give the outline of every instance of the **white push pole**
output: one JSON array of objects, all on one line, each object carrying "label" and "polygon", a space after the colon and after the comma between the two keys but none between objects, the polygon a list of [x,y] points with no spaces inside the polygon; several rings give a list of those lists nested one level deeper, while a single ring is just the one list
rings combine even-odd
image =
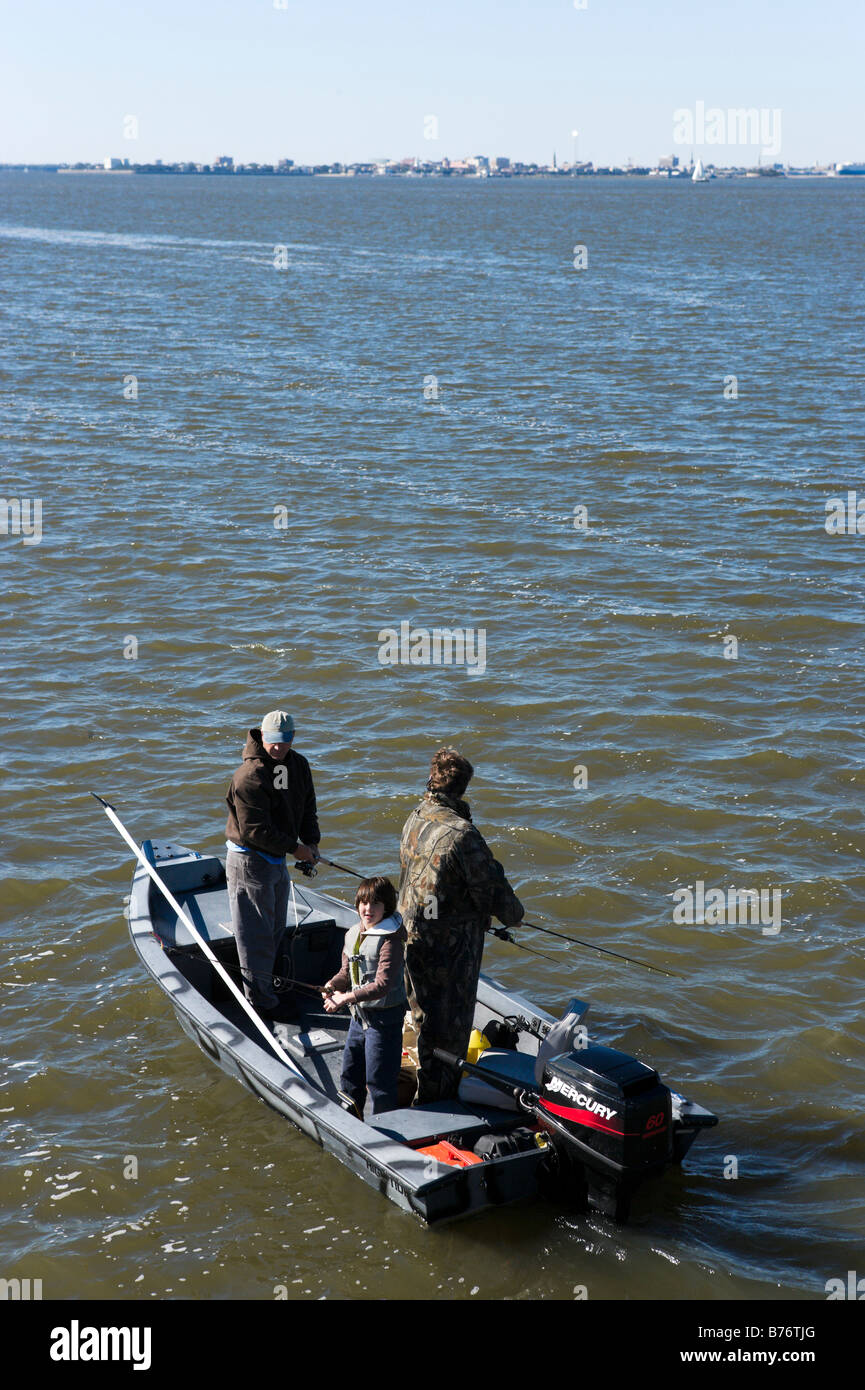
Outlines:
[{"label": "white push pole", "polygon": [[156,884],[180,919],[189,930],[197,943],[270,1046],[300,1080],[307,1080],[252,1007],[218,960],[185,911],[130,835],[110,804],[95,793],[91,793],[102,806],[110,820],[136,856],[139,862]]}]

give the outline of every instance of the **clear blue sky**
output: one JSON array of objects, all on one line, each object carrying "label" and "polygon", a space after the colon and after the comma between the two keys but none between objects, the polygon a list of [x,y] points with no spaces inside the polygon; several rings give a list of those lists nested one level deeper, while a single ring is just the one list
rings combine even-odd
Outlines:
[{"label": "clear blue sky", "polygon": [[[654,162],[662,153],[691,153],[673,144],[673,112],[678,108],[751,107],[781,110],[781,160],[794,163],[865,158],[865,0],[591,0],[579,11],[571,0],[258,0],[26,0],[20,3],[3,5],[0,69],[0,159],[4,162],[97,160],[111,154],[138,161],[188,159],[208,162],[222,152],[241,160],[316,162],[416,155],[432,158],[480,153],[543,161],[572,157],[572,129],[579,129],[578,156],[597,162]],[[725,162],[756,163],[756,152],[695,144],[695,152]],[[438,120],[438,140],[424,138],[424,119],[432,114]],[[124,116],[138,118],[138,139],[124,139]]]}]

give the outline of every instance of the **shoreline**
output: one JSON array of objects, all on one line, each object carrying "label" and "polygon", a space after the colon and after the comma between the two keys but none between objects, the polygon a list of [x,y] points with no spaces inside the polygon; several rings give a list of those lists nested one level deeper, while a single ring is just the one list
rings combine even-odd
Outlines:
[{"label": "shoreline", "polygon": [[[689,174],[671,175],[648,169],[604,169],[575,173],[541,169],[536,171],[482,176],[461,172],[423,172],[385,173],[349,171],[337,171],[253,169],[226,172],[212,169],[190,170],[144,167],[138,168],[106,169],[95,166],[80,168],[49,165],[0,165],[0,173],[116,176],[235,179],[239,178],[316,179],[333,179],[383,182],[452,181],[479,183],[545,179],[566,180],[652,179],[657,184],[678,183],[689,184],[694,182]],[[788,172],[774,169],[733,170],[716,170],[707,181],[714,182],[777,179],[789,180],[852,181],[862,176],[855,173],[809,170]]]}]

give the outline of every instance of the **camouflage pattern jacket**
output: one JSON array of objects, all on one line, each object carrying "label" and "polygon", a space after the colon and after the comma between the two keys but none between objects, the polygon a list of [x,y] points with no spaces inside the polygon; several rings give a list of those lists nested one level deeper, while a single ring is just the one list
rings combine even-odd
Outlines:
[{"label": "camouflage pattern jacket", "polygon": [[427,792],[404,826],[400,847],[401,870],[399,906],[410,940],[432,944],[437,940],[445,942],[454,926],[464,925],[481,933],[489,927],[493,915],[507,926],[515,926],[522,918],[525,910],[509,885],[500,862],[496,861],[479,830],[472,824],[468,802],[441,792]]}]

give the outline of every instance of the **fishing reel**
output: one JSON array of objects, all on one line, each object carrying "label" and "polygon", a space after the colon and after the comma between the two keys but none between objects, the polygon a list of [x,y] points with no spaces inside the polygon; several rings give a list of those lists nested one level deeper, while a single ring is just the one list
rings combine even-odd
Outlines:
[{"label": "fishing reel", "polygon": [[516,944],[515,939],[511,932],[506,927],[500,927],[496,928],[491,926],[488,930],[490,934],[500,939]]},{"label": "fishing reel", "polygon": [[294,866],[295,870],[299,871],[308,878],[314,878],[317,873],[317,868],[316,864],[306,861],[301,862],[296,862]]}]

